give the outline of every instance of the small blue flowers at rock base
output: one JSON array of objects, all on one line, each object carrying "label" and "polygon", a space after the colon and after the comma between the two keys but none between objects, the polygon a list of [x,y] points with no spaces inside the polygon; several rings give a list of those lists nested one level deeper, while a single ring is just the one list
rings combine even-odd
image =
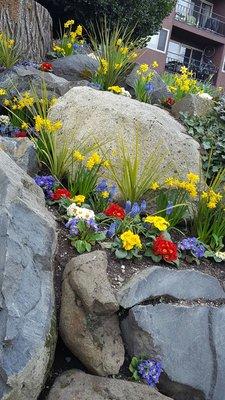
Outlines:
[{"label": "small blue flowers at rock base", "polygon": [[137,369],[139,376],[150,386],[154,387],[159,381],[160,376],[162,371],[162,366],[161,362],[151,359],[147,360],[145,360],[140,362]]},{"label": "small blue flowers at rock base", "polygon": [[54,177],[50,175],[45,176],[41,176],[37,175],[34,179],[35,183],[43,189],[44,193],[46,198],[50,199],[52,195],[54,186],[56,183],[56,181]]}]

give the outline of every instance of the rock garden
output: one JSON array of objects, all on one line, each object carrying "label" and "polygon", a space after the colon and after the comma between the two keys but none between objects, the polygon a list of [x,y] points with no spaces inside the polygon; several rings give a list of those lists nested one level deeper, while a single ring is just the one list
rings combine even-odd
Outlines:
[{"label": "rock garden", "polygon": [[132,31],[111,26],[106,19],[88,31],[72,19],[65,21],[59,36],[52,40],[52,21],[47,9],[34,1],[24,0],[13,3],[0,4],[0,253],[0,400],[225,400],[225,394],[225,329],[225,103],[222,89],[196,80],[192,72],[184,65],[178,73],[161,75],[157,72],[158,64],[152,59],[150,65],[138,63],[140,41],[133,39]]}]

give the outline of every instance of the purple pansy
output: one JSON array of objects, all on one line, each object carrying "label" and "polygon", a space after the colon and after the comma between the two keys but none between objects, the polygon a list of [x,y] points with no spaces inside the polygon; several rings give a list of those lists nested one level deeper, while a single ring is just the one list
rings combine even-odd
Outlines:
[{"label": "purple pansy", "polygon": [[138,373],[141,378],[146,381],[146,383],[150,386],[154,387],[159,381],[160,376],[162,371],[162,366],[161,362],[151,359],[147,360],[145,360],[139,363],[138,368]]},{"label": "purple pansy", "polygon": [[191,251],[193,255],[197,258],[201,258],[204,257],[205,251],[205,250],[204,246],[200,243],[196,237],[189,237],[182,240],[178,243],[178,248],[183,251]]}]

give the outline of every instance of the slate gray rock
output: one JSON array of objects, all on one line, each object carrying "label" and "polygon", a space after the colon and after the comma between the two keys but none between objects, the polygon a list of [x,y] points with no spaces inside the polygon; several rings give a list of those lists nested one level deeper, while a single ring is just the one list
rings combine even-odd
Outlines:
[{"label": "slate gray rock", "polygon": [[[148,73],[153,72],[154,72],[154,75],[151,81],[152,86],[153,84],[153,89],[151,93],[151,103],[154,104],[160,104],[162,100],[168,97],[173,97],[172,93],[168,90],[167,86],[162,79],[160,75],[156,71],[149,68]],[[129,75],[127,76],[126,80],[126,84],[133,89],[135,88],[136,81],[138,76],[137,71],[140,65],[136,65]]]},{"label": "slate gray rock", "polygon": [[224,328],[225,324],[225,306],[218,307],[208,306],[185,306],[173,304],[156,304],[158,305],[136,306],[129,311],[129,315],[126,319],[122,321],[122,330],[123,336],[128,352],[130,356],[136,355],[137,356],[144,354],[154,358],[161,358],[165,374],[165,379],[161,378],[160,389],[166,394],[177,400],[224,400],[225,386],[224,374],[225,366],[225,350],[224,346],[225,334]]},{"label": "slate gray rock", "polygon": [[35,147],[33,142],[27,138],[18,138],[0,137],[0,148],[10,156],[28,175],[33,176],[37,174],[39,168],[38,163]]},{"label": "slate gray rock", "polygon": [[76,54],[71,56],[58,59],[52,62],[54,74],[67,80],[73,82],[79,81],[87,76],[94,73],[97,69],[99,64],[96,59],[86,54]]},{"label": "slate gray rock", "polygon": [[121,336],[118,317],[116,313],[118,305],[107,280],[106,269],[107,263],[105,254],[101,251],[95,251],[76,257],[67,264],[63,275],[62,294],[60,317],[60,331],[62,338],[69,349],[86,367],[89,371],[102,376],[117,374],[124,361],[124,347]]},{"label": "slate gray rock", "polygon": [[56,246],[56,228],[54,220],[45,207],[45,199],[42,191],[24,171],[4,152],[0,149],[0,223],[1,227],[0,242],[0,396],[1,400],[36,400],[41,390],[53,357],[56,340],[55,316],[53,278],[53,258]]},{"label": "slate gray rock", "polygon": [[225,299],[225,294],[224,290],[217,279],[214,277],[201,272],[189,269],[187,270],[176,270],[159,266],[155,266],[146,269],[135,275],[123,286],[118,291],[116,295],[119,304],[124,308],[130,308],[147,300],[155,297],[166,296],[181,300],[192,300],[201,299],[210,300]]},{"label": "slate gray rock", "polygon": [[9,97],[18,96],[18,92],[21,93],[29,90],[33,87],[41,97],[42,93],[42,87],[44,82],[49,96],[61,96],[65,94],[70,88],[70,82],[63,78],[57,76],[52,73],[47,72],[43,72],[31,66],[14,66],[12,69],[4,71],[0,76],[0,87],[6,89]]},{"label": "slate gray rock", "polygon": [[171,400],[171,399],[161,394],[155,389],[151,388],[146,385],[123,380],[108,378],[104,378],[86,374],[80,371],[72,370],[67,372],[57,378],[52,388],[48,397],[48,400],[118,400]]}]

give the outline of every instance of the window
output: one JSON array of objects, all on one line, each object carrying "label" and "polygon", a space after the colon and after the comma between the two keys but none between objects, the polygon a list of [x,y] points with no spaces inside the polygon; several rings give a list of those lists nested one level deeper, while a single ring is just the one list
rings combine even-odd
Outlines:
[{"label": "window", "polygon": [[184,65],[189,68],[197,67],[201,64],[203,56],[203,50],[198,49],[178,42],[172,41],[169,42],[167,57],[167,64],[170,63],[178,62],[180,64]]},{"label": "window", "polygon": [[169,30],[164,28],[160,30],[160,31],[157,35],[153,35],[151,38],[150,42],[148,43],[147,47],[153,50],[154,50],[165,53],[167,48],[168,39],[169,35]]}]

